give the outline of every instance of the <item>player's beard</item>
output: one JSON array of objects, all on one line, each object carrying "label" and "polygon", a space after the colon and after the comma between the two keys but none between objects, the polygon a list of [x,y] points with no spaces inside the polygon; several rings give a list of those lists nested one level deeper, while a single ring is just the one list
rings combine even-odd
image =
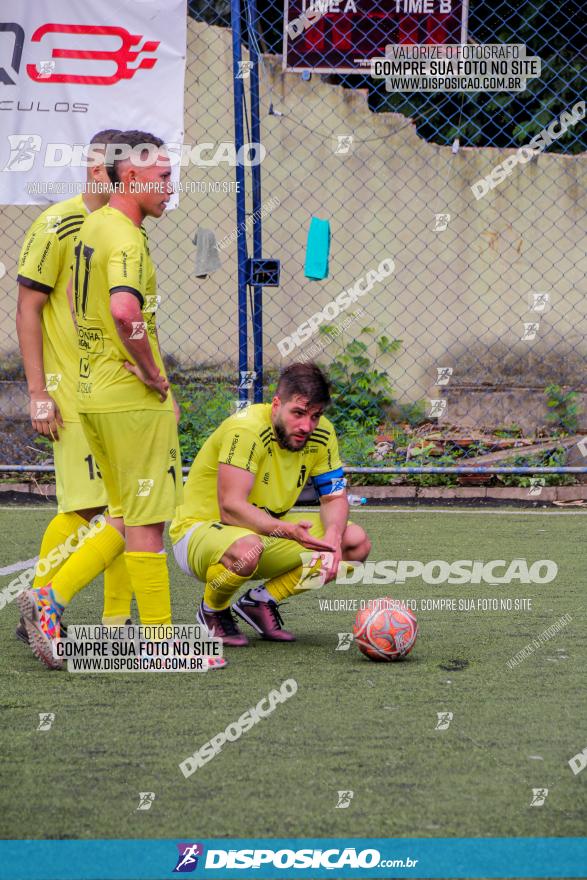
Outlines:
[{"label": "player's beard", "polygon": [[282,420],[276,415],[273,427],[279,443],[282,447],[290,451],[295,452],[301,451],[305,446],[309,438],[309,434],[301,443],[290,439],[292,435],[287,433]]}]

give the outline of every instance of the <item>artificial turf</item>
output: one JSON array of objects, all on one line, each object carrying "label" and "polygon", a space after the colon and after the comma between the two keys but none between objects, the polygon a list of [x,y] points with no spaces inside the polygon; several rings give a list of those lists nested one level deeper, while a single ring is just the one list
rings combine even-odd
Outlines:
[{"label": "artificial turf", "polygon": [[[567,761],[587,746],[585,683],[587,648],[582,515],[450,513],[404,509],[396,512],[369,510],[352,517],[367,529],[373,541],[372,560],[551,559],[559,566],[556,579],[548,584],[426,584],[416,578],[403,585],[330,585],[292,600],[281,609],[287,626],[298,635],[295,644],[273,644],[253,638],[250,648],[225,650],[231,665],[224,671],[202,674],[73,674],[47,671],[13,635],[18,613],[14,602],[0,610],[2,732],[0,802],[1,838],[146,838],[267,837],[437,837],[582,836],[587,825],[586,772],[574,775]],[[372,599],[383,595],[398,598],[530,598],[532,609],[520,611],[416,611],[421,631],[413,653],[403,662],[386,664],[367,661],[355,647],[337,651],[338,633],[351,631],[355,612],[325,610],[324,599]],[[298,692],[186,780],[177,765],[288,678],[296,679]],[[0,509],[2,565],[33,557],[52,509],[24,510]],[[170,557],[174,622],[193,622],[202,587],[181,574]],[[101,587],[98,581],[77,596],[67,612],[66,623],[95,623],[101,615]],[[511,670],[507,660],[566,614],[572,617],[561,632]],[[544,805],[530,807],[533,787],[549,789]],[[50,731],[37,731],[41,712],[56,714]],[[150,810],[137,810],[140,792],[156,793]],[[454,713],[448,730],[436,730],[438,712]],[[354,792],[348,808],[336,808],[339,790]],[[1,577],[0,589],[16,576]]]}]

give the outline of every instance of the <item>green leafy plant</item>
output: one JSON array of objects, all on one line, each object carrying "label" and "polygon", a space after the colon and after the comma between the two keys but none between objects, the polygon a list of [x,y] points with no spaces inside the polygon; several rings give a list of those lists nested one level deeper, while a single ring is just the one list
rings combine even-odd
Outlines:
[{"label": "green leafy plant", "polygon": [[235,391],[227,382],[213,387],[204,387],[191,384],[173,386],[173,392],[180,408],[179,440],[184,464],[190,464],[207,438],[218,426],[222,421],[234,412]]},{"label": "green leafy plant", "polygon": [[513,438],[519,438],[523,436],[523,429],[514,423],[510,425],[505,425],[499,428],[493,429],[493,434],[498,437],[506,439]]},{"label": "green leafy plant", "polygon": [[[540,479],[545,486],[558,486],[571,485],[575,483],[575,478],[573,474],[542,474],[530,475],[500,474],[496,476],[502,484],[508,486],[529,487],[535,484],[536,479]],[[532,455],[517,455],[502,462],[503,466],[510,466],[529,467],[533,466],[556,467],[564,467],[566,456],[566,450],[561,448]]]},{"label": "green leafy plant", "polygon": [[578,426],[578,418],[581,412],[578,393],[573,391],[567,391],[561,386],[551,382],[545,389],[549,411],[546,418],[552,424],[566,433],[576,433]]},{"label": "green leafy plant", "polygon": [[396,404],[397,413],[397,417],[399,421],[408,423],[411,427],[415,427],[425,421],[427,417],[426,408],[426,403],[422,400],[415,401],[417,402],[406,404]]},{"label": "green leafy plant", "polygon": [[[374,430],[383,422],[386,412],[393,404],[393,390],[387,372],[377,369],[373,363],[368,351],[368,344],[357,338],[348,343],[326,368],[332,387],[333,408],[330,416],[338,431],[343,434],[351,431],[355,425],[365,430]],[[380,354],[394,354],[401,348],[402,340],[392,340],[385,335],[374,338]],[[361,335],[374,336],[373,328],[365,327],[360,331]],[[329,333],[330,329],[327,325],[322,332]]]}]

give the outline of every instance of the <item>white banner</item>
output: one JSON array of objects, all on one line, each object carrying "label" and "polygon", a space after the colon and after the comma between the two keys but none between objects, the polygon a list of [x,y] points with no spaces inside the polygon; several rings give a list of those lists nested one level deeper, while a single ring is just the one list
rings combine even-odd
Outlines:
[{"label": "white banner", "polygon": [[[186,48],[186,1],[182,0],[17,0],[3,5],[0,26],[0,204],[46,204],[68,198],[81,191],[87,174],[80,151],[96,132],[107,128],[148,131],[174,145],[183,143],[183,103]],[[175,184],[180,176],[177,163],[172,170]]]}]

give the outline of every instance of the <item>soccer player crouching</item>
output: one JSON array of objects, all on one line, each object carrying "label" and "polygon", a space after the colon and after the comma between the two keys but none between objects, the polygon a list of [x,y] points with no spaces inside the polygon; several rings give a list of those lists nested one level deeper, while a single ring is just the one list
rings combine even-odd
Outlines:
[{"label": "soccer player crouching", "polygon": [[[284,629],[278,602],[305,590],[304,579],[310,567],[302,565],[304,547],[322,564],[321,577],[324,583],[335,579],[340,561],[365,561],[372,546],[363,528],[348,521],[349,508],[334,426],[322,415],[330,400],[328,380],[315,364],[294,363],[282,371],[272,404],[255,404],[226,419],[206,441],[192,465],[184,490],[184,500],[170,526],[176,561],[182,570],[205,583],[204,595],[196,617],[199,623],[229,646],[247,646],[248,638],[239,630],[232,611],[265,639],[292,642],[296,637]],[[320,513],[302,514],[289,512],[309,479],[320,496]],[[263,579],[265,585],[249,590],[231,606],[233,595],[250,579]]]}]

